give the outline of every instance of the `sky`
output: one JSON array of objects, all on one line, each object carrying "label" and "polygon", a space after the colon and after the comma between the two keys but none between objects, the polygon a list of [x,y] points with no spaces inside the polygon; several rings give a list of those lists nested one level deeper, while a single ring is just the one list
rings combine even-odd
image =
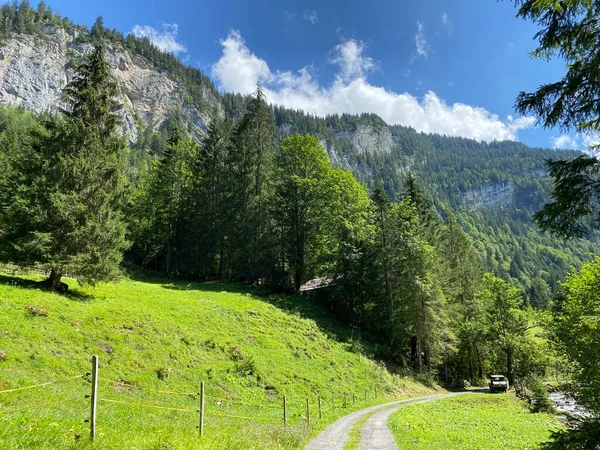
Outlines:
[{"label": "sky", "polygon": [[420,131],[472,138],[484,141],[512,139],[537,147],[582,149],[597,140],[598,136],[581,136],[570,130],[542,129],[533,117],[520,117],[513,108],[518,92],[535,90],[539,85],[558,80],[565,72],[565,64],[559,60],[545,61],[531,59],[529,54],[536,46],[533,36],[537,30],[535,25],[516,17],[512,0],[349,0],[308,1],[258,0],[101,0],[46,0],[47,4],[76,23],[91,26],[99,15],[103,15],[105,26],[151,39],[162,50],[170,52],[207,74],[221,92],[252,93],[258,81],[263,85],[269,101],[315,114],[372,112],[381,116],[387,123],[411,126]]}]

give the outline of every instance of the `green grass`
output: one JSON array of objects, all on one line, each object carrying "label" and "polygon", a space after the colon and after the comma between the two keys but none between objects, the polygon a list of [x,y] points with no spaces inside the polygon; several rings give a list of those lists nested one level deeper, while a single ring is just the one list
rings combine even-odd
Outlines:
[{"label": "green grass", "polygon": [[552,415],[531,413],[511,394],[486,394],[469,395],[423,404],[417,404],[402,408],[390,417],[389,425],[399,447],[405,450],[421,449],[436,450],[468,449],[473,450],[495,449],[512,450],[523,450],[536,449],[539,443],[546,441],[551,431],[560,427],[559,423]]},{"label": "green grass", "polygon": [[[302,297],[275,295],[257,289],[219,283],[190,283],[148,276],[94,287],[80,287],[72,280],[67,280],[71,287],[68,297],[39,290],[34,277],[0,275],[0,351],[5,352],[5,361],[0,357],[0,392],[84,374],[90,370],[90,356],[96,354],[101,358],[96,449],[297,449],[338,417],[373,403],[431,393],[430,389],[406,377],[395,376],[357,351],[369,352],[372,346],[368,339],[344,326],[312,301]],[[89,381],[79,378],[32,389],[0,393],[0,449],[71,449],[90,448],[86,420],[89,416]],[[205,381],[207,394],[205,436],[200,440],[197,433],[199,381]],[[355,392],[362,400],[343,409],[343,392]],[[282,394],[287,394],[289,427],[282,427]],[[305,427],[306,397],[311,400],[312,428]],[[323,397],[323,420],[317,420],[317,394]],[[372,398],[376,384],[381,398]],[[335,414],[331,403],[332,393],[336,400]],[[175,409],[153,409],[148,404]]]},{"label": "green grass", "polygon": [[366,415],[361,418],[355,423],[350,432],[347,440],[342,450],[359,450],[360,441],[362,434],[362,430],[365,425],[370,417],[378,411],[374,412]]}]

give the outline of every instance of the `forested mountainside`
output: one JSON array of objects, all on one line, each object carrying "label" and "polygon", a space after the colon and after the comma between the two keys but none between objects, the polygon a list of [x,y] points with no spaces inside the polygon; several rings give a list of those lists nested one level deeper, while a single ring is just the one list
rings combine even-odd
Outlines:
[{"label": "forested mountainside", "polygon": [[[518,142],[508,141],[486,143],[464,138],[420,133],[411,128],[402,126],[388,126],[381,118],[372,114],[332,116],[321,118],[281,107],[274,107],[274,114],[281,137],[294,132],[315,134],[320,137],[334,163],[349,170],[372,190],[381,181],[391,198],[400,198],[404,190],[406,176],[410,172],[425,186],[437,210],[443,216],[450,210],[472,238],[486,269],[520,287],[534,306],[545,307],[552,291],[572,266],[579,267],[600,250],[595,237],[565,241],[542,232],[532,222],[532,215],[548,201],[551,185],[545,165],[546,160],[578,157],[579,152],[532,148]],[[223,99],[227,113],[235,117],[244,112],[246,100],[240,95],[224,94]]]},{"label": "forested mountainside", "polygon": [[[372,190],[380,181],[392,198],[401,198],[406,174],[411,171],[425,187],[438,211],[443,217],[450,209],[472,237],[487,269],[519,286],[535,306],[546,306],[551,291],[571,265],[580,266],[598,247],[590,240],[561,241],[539,231],[531,222],[531,215],[548,199],[549,185],[544,164],[544,160],[572,155],[545,149],[533,149],[516,142],[483,143],[467,139],[424,134],[403,126],[389,126],[376,115],[316,117],[276,106],[273,110],[280,138],[293,132],[312,133],[319,137],[334,165],[348,169]],[[91,41],[100,35],[108,44],[107,58],[119,87],[126,129],[130,137],[132,166],[135,171],[143,171],[151,159],[162,157],[166,144],[169,125],[176,122],[191,136],[202,139],[212,118],[239,117],[246,111],[246,100],[238,95],[220,95],[210,80],[197,69],[186,66],[173,56],[159,51],[149,41],[106,29],[100,20],[89,30],[55,14],[42,1],[35,11],[25,2],[17,9],[9,4],[0,8],[0,30],[2,45],[0,56],[0,104],[19,105],[39,113],[60,104],[60,92],[72,75],[75,63],[92,48]]]}]

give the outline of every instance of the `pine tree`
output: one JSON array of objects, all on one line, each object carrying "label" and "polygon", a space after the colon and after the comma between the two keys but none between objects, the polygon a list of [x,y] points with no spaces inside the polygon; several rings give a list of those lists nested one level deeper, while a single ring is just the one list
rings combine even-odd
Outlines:
[{"label": "pine tree", "polygon": [[233,124],[228,118],[222,121],[214,120],[210,123],[207,135],[203,141],[194,166],[194,190],[193,197],[196,201],[194,221],[194,240],[193,244],[196,248],[196,273],[202,276],[217,274],[222,277],[226,268],[229,252],[227,246],[226,237],[231,235],[231,226],[234,214],[231,208],[235,194],[231,189],[230,183],[231,177],[231,169],[228,163],[232,150],[232,140]]},{"label": "pine tree", "polygon": [[102,16],[98,16],[90,31],[90,35],[91,35],[93,41],[96,41],[103,38],[105,33],[104,20]]},{"label": "pine tree", "polygon": [[232,257],[233,271],[242,280],[255,281],[265,277],[273,266],[276,253],[276,248],[272,233],[273,227],[268,208],[269,202],[272,195],[272,162],[276,144],[275,137],[275,124],[273,115],[260,86],[258,86],[255,95],[250,102],[247,113],[242,117],[237,125],[234,136],[234,150],[230,159],[232,188],[236,195],[235,202],[232,207],[237,211],[231,237],[234,255]]},{"label": "pine tree", "polygon": [[125,143],[118,131],[120,119],[116,112],[120,108],[115,99],[118,90],[112,78],[102,45],[98,45],[77,69],[74,78],[65,88],[63,97],[68,106],[58,117],[46,119],[42,130],[34,135],[31,150],[25,152],[16,162],[17,169],[12,181],[15,192],[6,213],[8,228],[4,240],[10,247],[14,260],[20,264],[33,265],[50,271],[48,285],[56,290],[66,289],[60,280],[65,273],[76,277],[82,282],[93,283],[114,278],[117,274],[122,255],[127,246],[125,224],[121,210],[126,191],[122,162]]},{"label": "pine tree", "polygon": [[[542,28],[535,36],[540,44],[532,55],[543,60],[557,56],[566,62],[567,72],[561,80],[543,85],[534,92],[520,92],[516,102],[517,110],[522,114],[530,114],[538,117],[544,128],[559,127],[565,130],[574,128],[581,134],[592,134],[600,132],[600,111],[597,100],[600,94],[600,60],[597,47],[600,25],[597,18],[600,14],[600,3],[596,0],[550,1],[528,0],[517,0],[518,16],[532,21]],[[550,175],[554,181],[552,200],[534,218],[541,228],[562,236],[579,236],[586,233],[590,225],[589,218],[597,229],[600,220],[600,207],[597,202],[600,191],[600,164],[596,157],[582,156],[572,161],[558,160],[549,163]]]}]

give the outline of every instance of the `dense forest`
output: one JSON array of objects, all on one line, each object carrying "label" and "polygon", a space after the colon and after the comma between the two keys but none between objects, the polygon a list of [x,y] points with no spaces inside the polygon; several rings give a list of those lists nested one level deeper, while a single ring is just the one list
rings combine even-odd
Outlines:
[{"label": "dense forest", "polygon": [[[517,142],[509,141],[485,143],[467,139],[419,133],[410,127],[396,126],[388,127],[382,119],[373,114],[330,116],[322,118],[276,106],[273,110],[280,140],[290,133],[310,133],[318,137],[334,156],[337,165],[350,170],[357,179],[371,190],[380,182],[391,199],[397,200],[402,198],[407,177],[409,173],[424,186],[428,200],[432,203],[440,217],[445,217],[446,211],[452,211],[458,222],[469,235],[482,261],[483,268],[519,288],[526,301],[536,308],[545,309],[558,286],[557,281],[563,279],[572,267],[580,267],[598,252],[597,237],[593,232],[584,239],[562,240],[539,230],[532,222],[533,215],[550,199],[551,182],[547,175],[546,161],[567,157],[574,158],[581,153],[531,148]],[[375,132],[389,128],[394,144],[390,151],[359,152],[350,140],[357,127],[367,127]],[[246,111],[247,98],[234,94],[225,94],[224,101],[226,111],[235,118]]]}]

